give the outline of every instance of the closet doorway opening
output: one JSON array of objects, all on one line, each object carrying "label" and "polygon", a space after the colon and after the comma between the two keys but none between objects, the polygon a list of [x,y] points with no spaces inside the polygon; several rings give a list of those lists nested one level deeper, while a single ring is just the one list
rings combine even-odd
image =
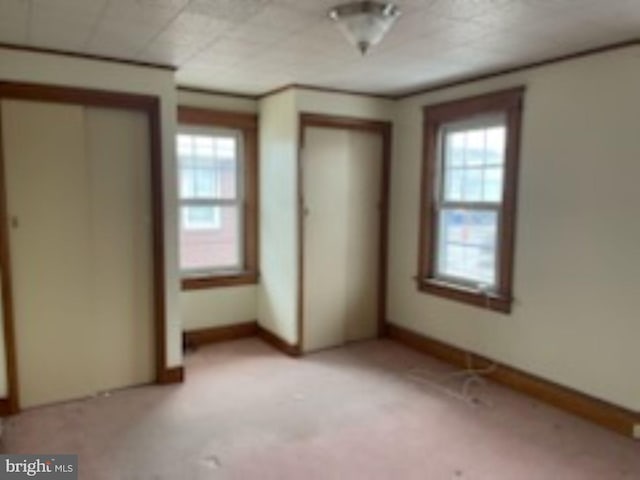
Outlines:
[{"label": "closet doorway opening", "polygon": [[[7,413],[16,413],[22,408],[73,399],[100,391],[154,381],[167,383],[165,328],[165,282],[162,165],[159,97],[70,87],[0,82],[0,270],[8,387],[7,398],[1,409]],[[56,382],[42,382],[54,371]]]},{"label": "closet doorway opening", "polygon": [[298,345],[302,353],[339,346],[346,343],[379,337],[384,334],[386,303],[386,270],[387,248],[389,169],[391,141],[391,124],[387,122],[303,113],[300,117],[300,145],[298,162],[299,270],[298,325]]}]

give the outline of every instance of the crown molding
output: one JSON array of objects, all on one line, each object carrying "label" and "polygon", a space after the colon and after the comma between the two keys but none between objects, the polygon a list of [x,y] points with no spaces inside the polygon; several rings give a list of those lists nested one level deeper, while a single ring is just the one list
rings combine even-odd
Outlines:
[{"label": "crown molding", "polygon": [[191,93],[211,95],[223,96],[243,99],[257,101],[261,98],[261,94],[254,94],[232,91],[223,90],[211,89],[200,87],[196,87],[184,85],[178,85],[177,90],[182,92]]},{"label": "crown molding", "polygon": [[[402,93],[395,94],[380,92],[369,92],[320,86],[310,84],[290,83],[258,94],[232,91],[219,90],[183,85],[178,86],[177,90],[188,92],[233,97],[256,101],[290,89],[306,90],[337,94],[351,95],[390,100],[401,100],[415,96],[426,94],[523,71],[604,53],[611,51],[640,45],[640,38],[634,38],[623,41],[552,57],[534,62],[525,63],[453,80],[410,90]],[[174,65],[134,60],[48,48],[29,46],[0,42],[0,49],[65,56],[73,58],[108,62],[140,67],[174,71],[179,69]]]},{"label": "crown molding", "polygon": [[329,93],[351,95],[397,101],[420,95],[448,89],[459,86],[532,69],[605,53],[612,51],[640,45],[640,37],[557,56],[533,62],[525,63],[506,68],[490,71],[480,74],[472,75],[454,80],[410,90],[403,93],[394,94],[381,92],[367,92],[319,86],[308,84],[290,83],[264,92],[260,94],[253,94],[221,91],[195,87],[178,86],[178,90],[191,91],[207,94],[211,94],[258,100],[292,89],[307,90]]},{"label": "crown molding", "polygon": [[510,67],[461,78],[459,79],[412,90],[392,96],[396,100],[401,100],[415,96],[447,89],[467,84],[541,67],[594,55],[605,53],[611,51],[640,45],[640,37],[575,52],[561,55],[533,62],[517,65]]},{"label": "crown molding", "polygon": [[64,50],[32,46],[28,46],[9,43],[4,43],[0,42],[0,49],[4,49],[24,52],[46,54],[56,55],[87,60],[94,60],[140,67],[159,69],[171,71],[176,71],[177,67],[172,65],[134,60],[94,54],[76,52]]},{"label": "crown molding", "polygon": [[326,93],[350,95],[360,96],[390,100],[395,100],[394,96],[389,94],[372,92],[368,92],[320,86],[316,85],[295,83],[290,83],[265,92],[259,95],[260,99],[291,89],[316,91]]}]

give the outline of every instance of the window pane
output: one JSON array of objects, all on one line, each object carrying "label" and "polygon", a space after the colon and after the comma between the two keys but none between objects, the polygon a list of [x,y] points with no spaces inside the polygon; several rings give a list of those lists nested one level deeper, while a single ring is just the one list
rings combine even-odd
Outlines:
[{"label": "window pane", "polygon": [[446,148],[442,150],[445,157],[441,164],[443,171],[441,177],[443,182],[444,200],[455,202],[487,202],[498,203],[502,202],[503,180],[503,168],[505,159],[506,129],[504,125],[496,125],[496,120],[493,116],[487,120],[487,127],[483,126],[477,122],[465,129],[459,125],[445,126],[442,131]]},{"label": "window pane", "polygon": [[447,166],[454,167],[464,165],[465,143],[465,134],[461,132],[457,133],[452,133],[446,136],[446,144],[445,148],[447,161]]},{"label": "window pane", "polygon": [[213,206],[188,206],[182,208],[182,228],[185,230],[217,230],[221,228],[221,208]]},{"label": "window pane", "polygon": [[492,287],[496,285],[496,261],[495,254],[497,246],[497,227],[498,217],[495,211],[483,211],[443,209],[440,216],[440,227],[438,249],[437,276],[447,278],[459,279],[472,284]]},{"label": "window pane", "polygon": [[237,137],[229,136],[179,134],[178,138],[179,192],[182,199],[235,199],[237,194],[236,190],[239,164],[238,159]]},{"label": "window pane", "polygon": [[465,166],[480,166],[484,164],[485,141],[485,130],[478,129],[474,130],[471,130],[466,133],[466,143]]},{"label": "window pane", "polygon": [[208,271],[224,269],[237,269],[241,267],[240,251],[241,247],[240,235],[239,206],[195,206],[189,205],[181,207],[180,260],[180,266],[183,271],[196,270]]},{"label": "window pane", "polygon": [[450,169],[446,172],[445,195],[446,200],[451,201],[461,201],[464,199],[463,192],[465,170],[460,168],[456,168],[454,169]]},{"label": "window pane", "polygon": [[468,201],[482,201],[482,180],[483,182],[482,174],[482,170],[477,168],[467,169],[464,172],[463,195],[463,200]]},{"label": "window pane", "polygon": [[215,143],[215,153],[216,163],[220,180],[220,185],[218,194],[218,198],[234,198],[238,195],[236,191],[237,183],[238,169],[240,165],[238,161],[237,141],[235,137],[217,137]]},{"label": "window pane", "polygon": [[485,163],[489,165],[500,165],[504,164],[506,141],[506,128],[503,126],[487,129],[486,132],[487,138]]},{"label": "window pane", "polygon": [[209,158],[213,156],[214,152],[214,141],[213,137],[207,136],[192,136],[194,142],[195,156],[202,158]]},{"label": "window pane", "polygon": [[188,155],[193,155],[191,137],[187,135],[179,134],[177,142],[178,154],[179,156]]},{"label": "window pane", "polygon": [[503,168],[487,168],[484,172],[484,177],[483,200],[489,202],[501,202],[502,198],[503,182]]},{"label": "window pane", "polygon": [[[495,201],[493,191],[486,194],[484,193],[488,180],[483,179],[484,169],[480,168],[452,168],[445,171],[445,193],[444,197],[446,201],[456,201],[477,202],[487,200]],[[496,172],[492,172],[493,176],[489,179],[495,183],[495,181],[501,182],[501,176],[496,179]],[[488,187],[501,191],[501,183],[497,185],[491,185]],[[501,169],[497,174],[501,175]],[[500,201],[500,196],[496,199]]]}]

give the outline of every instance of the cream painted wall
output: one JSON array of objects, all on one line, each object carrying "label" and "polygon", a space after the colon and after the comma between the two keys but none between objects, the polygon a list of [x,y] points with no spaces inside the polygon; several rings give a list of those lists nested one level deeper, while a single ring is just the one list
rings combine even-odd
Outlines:
[{"label": "cream painted wall", "polygon": [[225,95],[186,91],[177,89],[177,100],[179,105],[186,106],[243,112],[248,112],[253,113],[258,111],[258,101],[248,98],[229,96]]},{"label": "cream painted wall", "polygon": [[301,112],[317,113],[374,119],[392,119],[394,102],[373,97],[357,95],[329,93],[303,89],[289,89],[259,100],[260,126],[261,177],[260,182],[260,224],[261,284],[258,290],[258,317],[261,325],[290,343],[297,343],[298,282],[298,219],[297,214],[298,196],[297,183],[298,117]]},{"label": "cream painted wall", "polygon": [[[182,327],[180,321],[178,300],[177,237],[176,184],[174,149],[176,98],[174,75],[169,71],[54,55],[0,49],[0,80],[71,86],[155,95],[161,98],[162,130],[163,142],[162,146],[165,205],[165,238],[167,333],[166,339],[167,355],[167,366],[171,367],[182,364]],[[6,368],[1,368],[0,373],[0,395],[6,392]],[[0,330],[0,348],[4,349],[4,339]],[[3,354],[1,362],[5,361]]]},{"label": "cream painted wall", "polygon": [[[231,287],[185,291],[180,292],[180,311],[184,331],[230,325],[256,320],[257,316],[257,288],[254,284],[249,286]],[[178,105],[186,106],[253,113],[257,112],[258,105],[257,101],[245,98],[211,94],[189,92],[178,90],[177,95]]]},{"label": "cream painted wall", "polygon": [[[640,223],[638,219],[640,164],[640,49],[636,47],[540,68],[408,99],[398,103],[392,178],[388,318],[394,323],[494,359],[630,409],[640,411],[640,348],[640,324],[637,301],[640,296]],[[512,315],[493,313],[418,292],[412,279],[416,272],[418,237],[419,183],[421,163],[421,106],[519,85],[527,85],[524,105],[515,269],[515,301]]]},{"label": "cream painted wall", "polygon": [[257,320],[257,288],[254,284],[245,286],[231,287],[186,291],[180,293],[180,305],[184,331],[231,325]]},{"label": "cream painted wall", "polygon": [[259,145],[260,157],[260,204],[259,213],[260,235],[260,271],[261,279],[258,291],[258,319],[261,326],[293,344],[297,339],[297,280],[298,258],[297,235],[297,173],[298,123],[295,92],[291,89],[262,99],[259,104],[260,118]]},{"label": "cream painted wall", "polygon": [[294,92],[296,92],[296,105],[299,112],[319,113],[329,115],[335,115],[355,117],[379,120],[393,120],[395,101],[360,95],[356,95],[324,92],[312,90],[299,89]]}]

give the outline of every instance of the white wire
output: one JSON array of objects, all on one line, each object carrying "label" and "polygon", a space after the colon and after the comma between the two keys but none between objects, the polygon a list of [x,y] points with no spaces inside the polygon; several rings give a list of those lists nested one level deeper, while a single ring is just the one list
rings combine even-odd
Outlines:
[{"label": "white wire", "polygon": [[[471,389],[474,384],[482,386],[487,382],[484,377],[496,371],[498,367],[497,363],[493,362],[482,368],[474,368],[474,362],[473,355],[470,351],[465,351],[465,368],[461,370],[455,371],[435,378],[430,370],[424,369],[413,368],[406,373],[409,378],[441,391],[457,399],[473,405],[484,404],[488,406],[492,406],[491,402],[483,401],[478,397],[472,394]],[[446,383],[452,380],[461,379],[461,384],[458,390],[447,386]]]},{"label": "white wire", "polygon": [[[466,351],[467,365],[465,369],[438,376],[434,376],[431,371],[423,368],[412,368],[406,372],[406,376],[410,379],[440,391],[452,397],[472,405],[485,404],[483,405],[492,406],[490,402],[481,400],[478,396],[473,394],[471,390],[474,385],[483,386],[486,382],[483,376],[491,373],[496,370],[498,364],[492,363],[488,367],[481,369],[474,369],[472,363],[472,357],[470,353]],[[458,388],[447,386],[447,382],[458,379],[462,380]]]},{"label": "white wire", "polygon": [[[485,376],[489,375],[497,370],[498,365],[495,361],[482,368],[474,368],[473,354],[469,351],[465,351],[465,368],[460,370],[449,373],[438,378],[434,378],[432,372],[426,369],[422,369],[414,368],[407,371],[406,376],[411,379],[441,391],[457,399],[473,405],[484,404],[488,406],[493,406],[490,402],[483,401],[478,397],[471,394],[471,388],[474,383],[482,386],[486,384]],[[459,391],[445,385],[447,380],[461,378],[462,382]],[[481,290],[484,296],[486,309],[491,309],[490,298],[487,288],[482,288]]]}]

